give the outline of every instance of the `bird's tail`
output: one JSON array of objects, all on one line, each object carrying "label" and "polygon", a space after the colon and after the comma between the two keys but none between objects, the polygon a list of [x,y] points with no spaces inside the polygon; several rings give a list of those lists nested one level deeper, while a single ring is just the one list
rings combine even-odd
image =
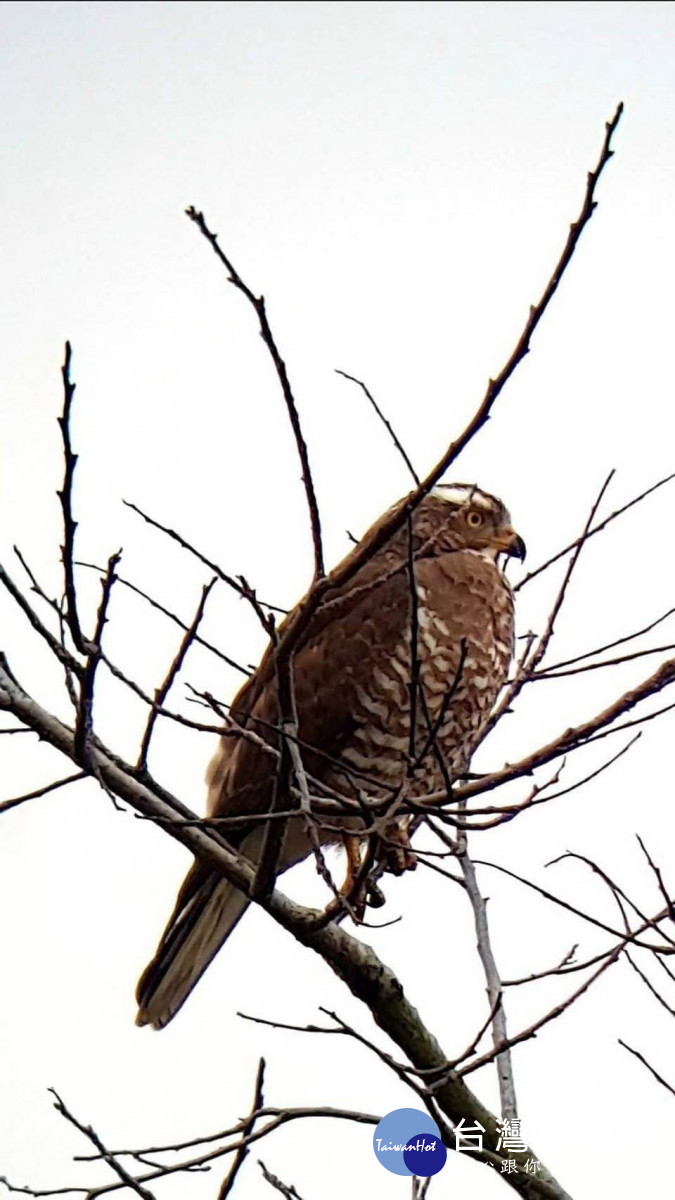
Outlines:
[{"label": "bird's tail", "polygon": [[211,871],[201,863],[196,862],[189,873],[179,894],[174,911],[163,934],[155,955],[139,980],[136,995],[139,1007],[136,1023],[161,1029],[172,1020],[187,998],[219,949],[237,924],[249,904],[248,898],[219,874]]}]

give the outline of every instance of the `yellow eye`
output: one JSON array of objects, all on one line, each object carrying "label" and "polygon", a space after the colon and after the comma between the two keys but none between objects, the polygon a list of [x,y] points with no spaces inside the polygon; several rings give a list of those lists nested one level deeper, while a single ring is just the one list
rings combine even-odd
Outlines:
[{"label": "yellow eye", "polygon": [[484,518],[480,512],[476,510],[470,510],[466,516],[466,521],[469,526],[474,529],[479,527],[483,524]]}]

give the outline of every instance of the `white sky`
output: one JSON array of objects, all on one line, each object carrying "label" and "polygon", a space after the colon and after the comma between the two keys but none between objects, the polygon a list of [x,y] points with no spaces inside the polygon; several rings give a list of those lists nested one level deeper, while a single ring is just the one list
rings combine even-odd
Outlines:
[{"label": "white sky", "polygon": [[[295,388],[316,474],[330,561],[409,485],[404,468],[357,391],[333,373],[337,366],[366,379],[422,470],[465,421],[510,350],[556,259],[617,100],[627,103],[595,216],[530,355],[455,473],[504,496],[535,563],[576,534],[608,469],[618,468],[609,499],[617,504],[673,468],[672,299],[675,193],[675,6],[671,3],[137,3],[6,3],[0,12],[2,142],[2,556],[11,571],[16,541],[52,594],[59,589],[60,367],[65,337],[74,342],[79,555],[99,562],[123,544],[123,572],[189,618],[206,575],[120,505],[126,497],[178,528],[230,571],[243,571],[265,596],[290,605],[307,585],[310,557],[303,493],[281,399],[249,311],[181,209],[201,207],[247,281],[262,292]],[[38,1188],[92,1180],[69,1160],[88,1149],[51,1110],[49,1085],[112,1146],[156,1143],[222,1129],[248,1109],[258,1055],[267,1056],[269,1103],[346,1105],[380,1113],[415,1100],[355,1045],[266,1030],[237,1020],[236,1010],[292,1021],[315,1021],[321,1003],[372,1034],[368,1015],[313,956],[252,911],[172,1026],[159,1036],[133,1027],[135,978],[155,945],[189,856],[160,832],[119,812],[88,782],[5,814],[1,823],[0,1174]],[[516,1083],[525,1135],[576,1200],[664,1193],[674,1103],[616,1043],[621,1035],[675,1080],[672,1020],[622,965],[566,1016],[515,1052]],[[473,843],[477,857],[495,858],[615,921],[608,898],[580,867],[543,865],[567,848],[595,856],[651,912],[660,904],[633,835],[640,831],[670,877],[672,722],[667,716],[618,767],[591,786]],[[404,913],[402,924],[366,936],[392,966],[451,1056],[465,1045],[486,1011],[466,903],[440,879],[422,870],[387,886],[387,918]],[[672,494],[664,490],[589,550],[552,651],[554,660],[645,624],[672,604]],[[368,1128],[338,1125],[291,1126],[257,1149],[270,1168],[310,1200],[407,1198],[410,1185],[385,1173],[373,1158]],[[590,955],[605,943],[587,928],[484,871],[497,952],[505,977],[553,966],[576,941]],[[485,750],[480,764],[497,767],[593,711],[656,665],[651,659],[612,678],[601,673],[566,687],[542,683]],[[109,651],[147,688],[157,686],[176,648],[176,632],[119,591],[107,631]],[[171,728],[158,733],[150,765],[159,779],[197,809],[213,741]],[[1,642],[20,681],[66,718],[61,680],[3,598]],[[2,739],[3,795],[16,795],[69,769],[29,736]],[[233,656],[255,662],[263,641],[247,611],[223,591],[210,605],[206,632]],[[122,754],[134,755],[143,709],[103,680],[97,706],[100,736]],[[453,1155],[429,1196],[487,1200],[508,1194],[503,1180]],[[564,995],[571,981],[509,996],[512,1032]],[[237,677],[194,651],[184,677],[227,698]],[[158,1186],[159,1197],[213,1198],[222,1170]],[[519,628],[539,627],[553,579],[522,602]],[[240,1200],[271,1197],[251,1154],[236,1194]],[[308,901],[319,895],[310,864],[283,882]],[[485,1101],[496,1104],[493,1077],[470,1078]],[[82,582],[91,622],[97,586]]]}]

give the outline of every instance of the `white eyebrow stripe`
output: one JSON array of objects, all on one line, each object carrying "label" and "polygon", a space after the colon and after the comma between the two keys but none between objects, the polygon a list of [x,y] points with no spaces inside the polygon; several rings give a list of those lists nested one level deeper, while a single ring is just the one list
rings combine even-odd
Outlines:
[{"label": "white eyebrow stripe", "polygon": [[454,505],[462,506],[469,502],[489,510],[493,508],[494,502],[483,494],[475,485],[441,485],[433,490],[432,494],[438,498]]}]

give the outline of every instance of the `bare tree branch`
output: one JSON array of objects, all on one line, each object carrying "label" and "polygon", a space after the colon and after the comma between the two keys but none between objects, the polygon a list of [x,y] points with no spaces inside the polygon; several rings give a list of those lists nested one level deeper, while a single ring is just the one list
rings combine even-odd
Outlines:
[{"label": "bare tree branch", "polygon": [[409,457],[395,431],[368,388],[363,381],[340,369],[336,369],[336,373],[360,387],[379,418],[389,433],[394,445],[404,461],[406,466],[416,485],[420,485],[420,479]]},{"label": "bare tree branch", "polygon": [[58,661],[74,673],[79,678],[83,677],[84,669],[82,664],[67,651],[41,621],[18,587],[0,563],[0,582],[12,597],[26,617],[33,628],[45,642]]},{"label": "bare tree branch", "polygon": [[661,624],[675,612],[675,607],[669,609],[659,617],[633,633],[623,636],[601,646],[568,659],[550,665],[547,669],[548,673],[556,672],[561,669],[569,667],[588,658],[594,657],[609,650],[617,647],[646,634]]},{"label": "bare tree branch", "polygon": [[[606,528],[609,524],[657,490],[675,479],[675,473],[671,473],[654,484],[613,512],[595,527],[590,529],[584,540],[587,541],[592,537]],[[515,594],[527,584],[577,547],[582,538],[576,539],[521,579],[513,588]]]},{"label": "bare tree branch", "polygon": [[72,354],[70,342],[65,343],[65,355],[62,373],[64,392],[64,402],[62,414],[58,419],[63,441],[65,470],[62,488],[57,494],[61,503],[64,526],[64,541],[61,549],[65,580],[66,611],[69,629],[76,648],[81,654],[86,652],[78,613],[74,571],[74,546],[77,523],[72,516],[72,498],[73,480],[78,456],[73,453],[70,435],[70,423],[72,404],[76,385],[71,381],[70,372]]},{"label": "bare tree branch", "polygon": [[671,1016],[675,1016],[675,1010],[665,999],[654,985],[646,974],[640,968],[627,951],[625,951],[624,956],[633,970],[642,981],[647,988],[660,1004]]},{"label": "bare tree branch", "polygon": [[258,1164],[261,1168],[264,1178],[275,1190],[279,1192],[288,1200],[302,1200],[295,1188],[291,1185],[286,1185],[276,1176],[269,1172],[262,1160],[258,1160]]},{"label": "bare tree branch", "polygon": [[[407,999],[397,978],[378,958],[372,949],[346,933],[341,926],[333,923],[322,929],[316,924],[319,913],[296,904],[276,890],[257,901],[300,942],[320,955],[354,995],[368,1006],[375,1020],[417,1069],[442,1068],[449,1059]],[[95,740],[89,748],[93,766],[111,790],[136,810],[160,820],[179,816],[195,818],[193,813],[150,779],[138,780],[130,767]],[[254,870],[246,860],[234,854],[216,833],[193,825],[167,824],[166,830],[250,897],[254,881]],[[43,709],[22,690],[0,657],[0,708],[8,709],[25,724],[37,729],[43,738],[72,759],[74,750],[73,731]],[[482,1124],[488,1151],[497,1154],[498,1128],[497,1118],[471,1092],[457,1073],[452,1072],[434,1092],[434,1103],[453,1124],[464,1118]],[[528,1200],[541,1197],[550,1200],[567,1200],[567,1194],[543,1165],[541,1173],[536,1179],[520,1173],[509,1178],[510,1185]],[[527,1154],[537,1157],[528,1147]]]},{"label": "bare tree branch", "polygon": [[644,923],[637,931],[629,933],[604,959],[596,971],[591,975],[567,998],[518,1034],[508,1038],[505,1044],[496,1046],[493,1050],[477,1058],[459,1071],[460,1075],[465,1076],[492,1061],[499,1053],[537,1035],[540,1029],[558,1017],[582,996],[602,974],[618,960],[627,945],[633,944],[639,935],[654,922],[650,921]]},{"label": "bare tree branch", "polygon": [[650,1072],[658,1082],[672,1094],[675,1096],[675,1088],[662,1077],[640,1052],[630,1046],[621,1039],[618,1039],[619,1044],[637,1058]]},{"label": "bare tree branch", "polygon": [[[69,421],[72,392],[69,345],[63,372],[66,395],[62,425],[66,466],[61,498],[65,530],[62,554],[66,579],[66,618],[76,648],[88,657],[84,669],[42,624],[19,592],[1,578],[36,630],[81,684],[75,731],[43,708],[19,685],[4,657],[0,655],[0,707],[74,761],[143,817],[160,824],[202,861],[264,909],[303,945],[320,955],[396,1045],[406,1063],[400,1063],[331,1013],[344,1032],[363,1044],[419,1094],[452,1143],[452,1127],[464,1120],[479,1123],[484,1131],[483,1161],[500,1166],[499,1121],[466,1086],[463,1076],[498,1058],[505,1064],[511,1046],[530,1037],[567,1008],[632,944],[664,955],[672,949],[640,940],[647,927],[657,930],[673,908],[622,936],[602,957],[596,970],[571,996],[511,1039],[502,1020],[501,984],[487,934],[484,905],[461,833],[455,843],[441,829],[436,832],[463,864],[463,885],[471,896],[485,964],[492,1020],[497,1026],[492,1052],[475,1056],[486,1026],[476,1035],[461,1071],[456,1069],[406,997],[398,979],[369,947],[347,933],[329,907],[324,913],[293,903],[274,887],[286,820],[296,816],[292,802],[299,796],[298,812],[312,834],[319,819],[327,832],[342,826],[327,824],[310,791],[311,780],[304,771],[293,690],[293,656],[314,614],[398,531],[411,526],[415,509],[490,417],[497,398],[530,348],[531,340],[558,287],[596,205],[596,186],[612,153],[611,142],[623,109],[620,104],[607,128],[598,164],[589,174],[579,218],[572,225],[557,264],[537,304],[531,308],[517,344],[499,374],[491,380],[470,421],[420,483],[386,419],[382,417],[415,478],[416,488],[396,506],[330,575],[325,576],[319,512],[306,447],[290,382],[267,318],[264,301],[243,282],[199,212],[187,211],[226,268],[230,279],[254,307],[283,392],[302,467],[314,552],[314,577],[308,593],[277,632],[272,616],[243,577],[230,578],[177,534],[132,506],[144,519],[190,551],[251,604],[272,640],[268,653],[277,673],[278,727],[271,731],[277,771],[272,812],[261,815],[267,824],[263,856],[258,870],[231,848],[216,826],[204,822],[152,778],[145,765],[152,729],[198,624],[199,611],[151,708],[138,764],[132,767],[107,748],[94,734],[92,717],[96,669],[103,656],[101,640],[117,558],[110,560],[92,644],[84,640],[78,615],[74,573],[75,527],[71,501],[75,458],[70,445]],[[234,1141],[215,1145],[187,1161],[164,1166],[148,1162],[141,1151],[112,1153],[89,1127],[82,1126],[63,1108],[62,1114],[95,1143],[98,1155],[114,1169],[118,1181],[87,1194],[99,1196],[125,1186],[149,1200],[144,1184],[177,1172],[201,1169],[226,1154],[237,1155],[221,1189],[221,1198],[231,1193],[248,1146],[289,1120],[318,1111],[279,1110],[263,1128],[253,1128],[263,1114],[261,1061],[252,1111],[236,1128]],[[444,805],[460,801],[460,816],[469,798],[495,788],[620,727],[616,719],[675,680],[674,658],[602,712],[516,763],[479,780],[471,779],[437,798]],[[524,1169],[504,1181],[527,1200],[570,1200],[544,1165],[537,1177],[525,1174],[524,1162],[535,1155],[528,1147],[509,1156]],[[386,816],[412,815],[414,824],[429,812],[407,801],[405,785],[375,806],[359,800],[365,834],[374,836]],[[413,600],[410,770],[415,768],[418,703],[428,725],[427,749],[436,749],[436,732],[418,682],[416,614]],[[523,667],[536,666],[546,649],[564,595],[565,583],[534,654],[529,645]],[[136,1180],[118,1162],[126,1153],[151,1169]],[[501,1080],[504,1112],[516,1112],[512,1081]],[[298,1193],[263,1169],[270,1183],[289,1197]],[[329,1113],[325,1108],[320,1113],[373,1122],[368,1114]],[[109,669],[141,695],[141,691],[109,663]],[[374,850],[362,865],[367,872],[376,866]],[[386,828],[381,839],[384,854],[389,846]],[[225,735],[243,736],[241,730],[226,728]],[[317,797],[329,809],[334,797]],[[407,565],[415,591],[411,555]],[[584,538],[566,573],[568,579]]]},{"label": "bare tree branch", "polygon": [[[614,727],[615,720],[647,698],[658,693],[675,681],[675,658],[666,661],[650,676],[624,694],[591,719],[567,730],[547,744],[514,764],[509,764],[500,770],[458,786],[454,790],[455,799],[466,799],[483,793],[510,781],[530,774],[537,768],[567,753],[571,750],[604,736],[603,731],[613,733],[639,722],[630,722]],[[444,793],[435,793],[425,798],[427,803],[442,801]],[[640,719],[647,720],[658,714],[654,713]]]},{"label": "bare tree branch", "polygon": [[544,631],[534,647],[519,667],[512,682],[507,688],[488,724],[486,735],[511,707],[515,700],[534,673],[545,655],[554,632],[555,623],[566,596],[568,586],[582,550],[588,538],[591,526],[603,497],[615,472],[612,470],[607,476],[591,509],[583,531],[572,554],[548,617]]},{"label": "bare tree branch", "polygon": [[241,277],[219,244],[217,235],[208,228],[203,214],[190,205],[186,210],[186,214],[196,225],[228,272],[229,280],[247,299],[254,309],[258,318],[262,339],[271,357],[281,386],[301,465],[302,476],[309,513],[314,554],[314,577],[317,581],[325,575],[320,517],[309,460],[308,450],[302,431],[294,395],[289,380],[286,366],[281,356],[268,321],[264,297],[255,295]]},{"label": "bare tree branch", "polygon": [[[77,772],[62,779],[53,782],[35,790],[17,797],[0,802],[0,814],[31,800],[40,797],[65,786],[86,778],[86,772]],[[14,731],[1,731],[4,732],[16,732]]]},{"label": "bare tree branch", "polygon": [[[534,891],[549,901],[579,917],[586,922],[618,938],[623,936],[622,932],[550,892],[546,889],[498,863],[475,859],[475,864],[488,867],[506,875]],[[633,939],[633,944],[650,951],[660,953],[672,953],[669,947]]]},{"label": "bare tree branch", "polygon": [[492,948],[488,925],[486,901],[482,895],[478,884],[474,865],[465,845],[458,859],[464,879],[467,893],[473,910],[478,952],[485,974],[488,998],[493,1014],[492,1024],[495,1049],[499,1046],[505,1047],[496,1056],[497,1071],[500,1091],[502,1117],[509,1120],[517,1116],[517,1104],[513,1071],[502,992],[502,983]]},{"label": "bare tree branch", "polygon": [[[252,599],[252,592],[249,586],[239,581],[227,573],[216,563],[203,554],[180,534],[174,530],[151,517],[135,504],[129,501],[123,500],[122,503],[142,518],[147,524],[163,533],[209,568],[223,582],[242,597],[248,600]],[[285,613],[285,610],[271,604],[265,603],[264,607],[274,612]]]},{"label": "bare tree branch", "polygon": [[[265,1060],[261,1057],[258,1067],[251,1110],[242,1127],[244,1138],[248,1137],[253,1131],[257,1114],[263,1105],[263,1091],[265,1067]],[[225,1200],[232,1192],[239,1172],[248,1153],[248,1144],[243,1144],[237,1152],[233,1163],[219,1190],[217,1200]]]},{"label": "bare tree branch", "polygon": [[[117,579],[118,584],[128,589],[145,600],[149,605],[167,617],[185,631],[190,628],[177,615],[129,580],[118,574]],[[194,641],[205,648],[239,672],[246,676],[250,676],[251,670],[239,663],[195,632]],[[94,564],[77,560],[75,565],[99,572],[103,576],[104,569]]]},{"label": "bare tree branch", "polygon": [[[612,154],[611,141],[623,111],[623,105],[619,104],[612,119],[608,122],[599,160],[594,170],[589,172],[583,201],[579,217],[571,226],[564,248],[539,301],[531,308],[520,338],[506,363],[497,376],[489,381],[484,397],[464,430],[448,447],[436,464],[418,486],[360,542],[342,564],[327,576],[317,576],[311,589],[284,624],[275,652],[289,654],[298,641],[325,595],[350,580],[357,572],[405,523],[408,518],[488,420],[499,395],[519,364],[529,351],[531,338],[550,303],[572,258],[578,242],[596,207],[595,191],[603,171]],[[193,210],[187,214],[199,224],[201,214]],[[231,265],[214,244],[214,248],[231,272]],[[204,227],[205,236],[211,240],[214,236]]]},{"label": "bare tree branch", "polygon": [[155,693],[154,703],[149,714],[142,740],[137,766],[140,771],[145,769],[147,762],[147,757],[154,727],[158,714],[158,710],[162,708],[169,692],[181,668],[187,653],[197,634],[198,629],[202,619],[207,599],[216,581],[215,577],[211,582],[204,586],[196,612],[192,622],[185,634],[163,682]]},{"label": "bare tree branch", "polygon": [[107,618],[107,611],[111,593],[115,580],[115,572],[122,552],[118,551],[109,558],[107,571],[102,586],[102,594],[97,616],[93,644],[82,642],[88,657],[81,683],[79,704],[75,734],[75,750],[76,760],[81,762],[86,758],[88,743],[93,727],[93,704],[95,676],[101,656],[101,647],[103,631]]},{"label": "bare tree branch", "polygon": [[659,890],[668,907],[671,920],[675,921],[675,907],[669,893],[666,888],[660,868],[656,864],[653,860],[643,840],[637,833],[636,838],[645,857],[656,878]]},{"label": "bare tree branch", "polygon": [[[99,1152],[101,1157],[118,1177],[122,1184],[128,1188],[144,1200],[155,1200],[153,1193],[142,1186],[119,1162],[116,1156],[107,1149],[96,1132],[91,1125],[84,1126],[68,1109],[54,1088],[49,1089],[55,1099],[55,1107],[62,1117],[71,1124],[91,1142]],[[100,1191],[95,1189],[88,1194],[92,1197]]]}]

